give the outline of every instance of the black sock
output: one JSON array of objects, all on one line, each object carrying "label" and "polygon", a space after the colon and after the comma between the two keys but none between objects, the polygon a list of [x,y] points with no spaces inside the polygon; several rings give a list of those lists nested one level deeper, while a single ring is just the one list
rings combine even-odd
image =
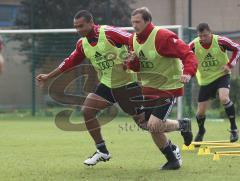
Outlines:
[{"label": "black sock", "polygon": [[107,149],[104,141],[101,142],[97,144],[96,143],[96,147],[100,152],[104,153],[109,154],[108,150]]},{"label": "black sock", "polygon": [[177,161],[177,159],[174,154],[173,151],[173,146],[170,141],[169,142],[165,148],[161,149],[161,151],[165,156],[167,160],[171,162],[176,161]]},{"label": "black sock", "polygon": [[225,111],[230,121],[231,126],[231,130],[236,130],[237,128],[236,122],[235,119],[235,110],[234,105],[232,101],[227,102],[229,103],[224,104]]},{"label": "black sock", "polygon": [[198,124],[199,130],[200,133],[204,133],[205,130],[204,125],[206,117],[205,115],[202,116],[198,115],[197,114],[196,119]]}]

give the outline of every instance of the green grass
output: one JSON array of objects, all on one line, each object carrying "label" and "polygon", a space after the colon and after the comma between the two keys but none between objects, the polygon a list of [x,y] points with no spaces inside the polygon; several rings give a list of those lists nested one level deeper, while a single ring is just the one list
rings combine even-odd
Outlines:
[{"label": "green grass", "polygon": [[[185,180],[193,181],[212,180],[239,180],[240,174],[239,169],[240,157],[224,157],[217,161],[212,161],[212,156],[197,156],[196,152],[182,152],[183,161],[183,165],[181,169],[176,171],[160,171],[159,166],[166,162],[164,158],[160,153],[153,143],[148,133],[137,129],[129,118],[123,117],[118,118],[103,127],[102,131],[108,147],[112,155],[112,159],[108,162],[99,164],[94,167],[90,168],[83,165],[84,159],[91,155],[95,150],[94,144],[87,132],[68,132],[60,130],[56,127],[52,118],[39,117],[35,118],[29,117],[8,117],[0,116],[0,181],[11,180],[24,181],[35,180],[39,181],[58,180],[74,181],[75,180],[108,180],[134,180],[138,181],[149,180]],[[229,135],[227,131],[229,126],[227,122],[206,122],[207,132],[206,139],[211,140],[217,140],[228,139]],[[173,142],[182,147],[182,138],[178,132],[168,134]],[[196,125],[194,122],[193,127],[196,133]],[[126,123],[128,126],[126,130]]]}]

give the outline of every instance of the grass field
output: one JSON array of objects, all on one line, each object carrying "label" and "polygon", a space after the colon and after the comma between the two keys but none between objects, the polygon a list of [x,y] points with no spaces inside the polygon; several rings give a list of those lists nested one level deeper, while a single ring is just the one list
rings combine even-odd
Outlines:
[{"label": "grass field", "polygon": [[[109,149],[112,155],[112,159],[108,162],[99,164],[94,167],[90,168],[83,165],[83,161],[95,151],[94,145],[87,132],[69,132],[63,131],[57,128],[54,123],[54,118],[39,117],[35,118],[29,117],[14,117],[9,116],[0,118],[0,181],[11,180],[23,181],[36,180],[36,181],[61,180],[71,181],[78,180],[134,180],[138,181],[159,180],[165,181],[176,180],[192,181],[199,180],[225,180],[239,180],[240,176],[239,167],[240,157],[224,157],[217,161],[212,161],[212,156],[197,156],[196,152],[182,152],[183,161],[183,165],[181,169],[176,171],[163,171],[159,170],[160,165],[165,164],[165,159],[154,145],[148,133],[138,130],[130,119],[125,117],[120,117],[103,127],[103,133]],[[217,140],[228,139],[229,135],[227,131],[229,126],[227,122],[207,122],[207,131],[206,139],[211,140]],[[173,142],[181,146],[183,142],[179,133],[176,132],[169,135]],[[196,124],[193,123],[194,132],[196,132]]]}]

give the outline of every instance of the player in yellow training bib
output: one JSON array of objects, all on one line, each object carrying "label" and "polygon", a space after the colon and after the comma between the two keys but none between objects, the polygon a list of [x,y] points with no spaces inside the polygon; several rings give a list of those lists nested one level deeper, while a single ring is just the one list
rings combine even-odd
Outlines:
[{"label": "player in yellow training bib", "polygon": [[[192,50],[194,51],[199,63],[197,73],[196,75],[199,86],[200,84],[200,89],[198,99],[198,107],[196,115],[199,130],[195,138],[195,141],[202,141],[206,130],[204,126],[206,110],[209,99],[215,98],[217,92],[218,92],[220,100],[230,121],[230,141],[234,142],[238,140],[238,131],[235,119],[235,110],[233,102],[229,99],[230,83],[230,79],[231,69],[236,63],[239,57],[240,53],[240,45],[225,37],[219,36],[212,33],[207,23],[202,23],[197,26],[198,37],[196,38],[189,44]],[[226,51],[232,51],[233,53],[231,58],[229,61]]]}]

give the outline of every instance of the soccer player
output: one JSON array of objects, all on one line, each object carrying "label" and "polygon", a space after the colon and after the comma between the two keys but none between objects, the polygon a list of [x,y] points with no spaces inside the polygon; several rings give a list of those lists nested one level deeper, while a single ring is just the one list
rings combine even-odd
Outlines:
[{"label": "soccer player", "polygon": [[[202,23],[197,26],[198,37],[193,40],[189,45],[196,55],[198,60],[199,64],[196,76],[198,83],[200,87],[198,99],[198,107],[196,115],[196,119],[198,124],[199,129],[194,141],[202,141],[206,130],[204,126],[205,121],[206,117],[206,112],[207,106],[209,99],[214,98],[218,91],[219,98],[222,104],[229,119],[230,123],[230,141],[234,142],[238,140],[238,131],[235,119],[235,110],[233,102],[229,99],[230,83],[230,77],[231,69],[236,63],[239,58],[240,54],[240,45],[225,37],[219,36],[212,33],[210,28],[207,23]],[[227,51],[232,51],[232,58],[228,59]]]},{"label": "soccer player", "polygon": [[[143,95],[146,97],[165,98],[165,104],[153,106],[152,109],[142,107],[143,110],[148,109],[145,113],[145,122],[141,122],[142,127],[146,127],[151,133],[152,138],[160,150],[166,157],[167,162],[160,168],[164,170],[180,169],[182,162],[180,154],[181,153],[175,154],[175,150],[180,149],[167,138],[165,133],[173,131],[180,130],[186,145],[190,144],[192,140],[191,123],[189,119],[173,120],[168,119],[168,115],[169,115],[175,102],[176,98],[183,95],[183,83],[187,83],[195,74],[197,67],[197,61],[195,55],[185,43],[178,38],[176,34],[166,29],[159,28],[153,25],[151,13],[146,7],[136,9],[132,12],[131,21],[136,33],[131,37],[130,44],[134,53],[137,57],[128,64],[128,67],[133,70],[139,72],[139,76],[141,80],[143,88]],[[182,67],[181,62],[183,65],[183,72]]]},{"label": "soccer player", "polygon": [[0,75],[3,71],[4,63],[4,59],[2,55],[3,43],[3,41],[0,35]]},{"label": "soccer player", "polygon": [[[123,69],[123,61],[120,56],[120,54],[127,50],[124,45],[128,45],[131,34],[114,27],[95,25],[91,13],[85,10],[78,11],[74,18],[74,26],[79,34],[83,37],[76,43],[76,48],[69,57],[64,60],[55,70],[47,74],[41,74],[36,77],[36,79],[40,85],[44,85],[46,81],[61,74],[63,72],[73,67],[79,65],[86,57],[91,62],[98,74],[98,77],[100,82],[94,93],[89,93],[85,100],[84,104],[82,108],[83,113],[86,126],[96,145],[97,150],[91,157],[84,161],[84,164],[89,165],[94,165],[101,161],[108,161],[111,156],[107,148],[104,140],[101,134],[101,129],[96,116],[100,111],[114,104],[116,101],[113,95],[112,89],[116,89],[120,90],[121,94],[124,94],[126,99],[128,99],[128,88],[134,87],[138,90],[138,86],[136,82],[136,75],[129,73]],[[127,110],[129,114],[134,114],[132,110]],[[111,57],[115,55],[117,55],[115,59]],[[141,95],[141,91],[139,87],[139,92]],[[108,54],[112,56],[108,58]]]}]

